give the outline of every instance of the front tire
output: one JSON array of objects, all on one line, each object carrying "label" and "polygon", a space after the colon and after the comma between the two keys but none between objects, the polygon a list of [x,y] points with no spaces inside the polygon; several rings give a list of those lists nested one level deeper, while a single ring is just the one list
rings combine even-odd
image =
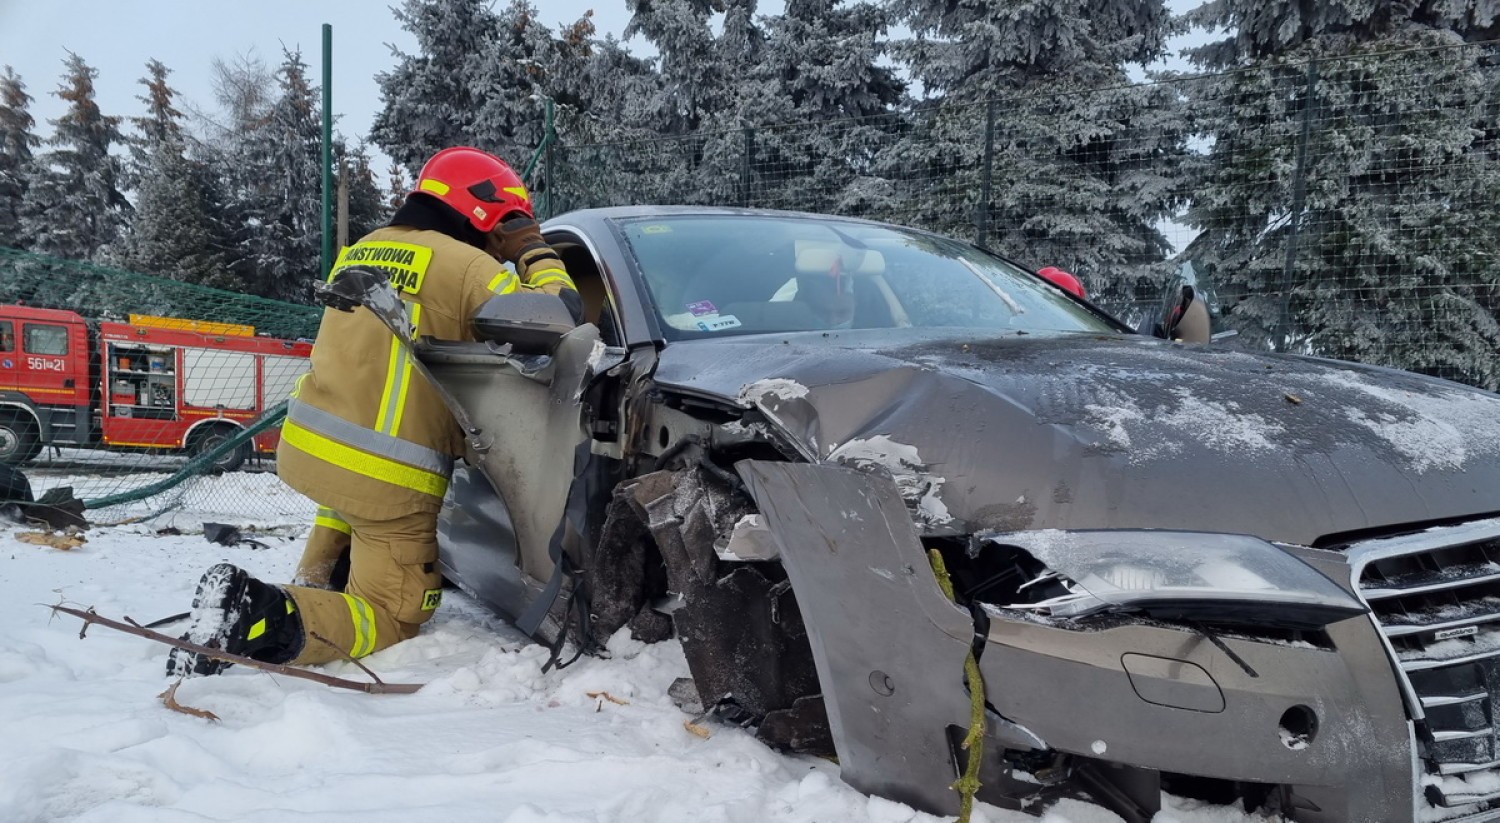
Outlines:
[{"label": "front tire", "polygon": [[36,424],[32,419],[19,415],[12,414],[0,416],[0,463],[15,465],[23,464],[35,458],[41,451],[43,447]]},{"label": "front tire", "polygon": [[[216,425],[206,431],[196,435],[189,449],[190,456],[196,458],[208,453],[238,435],[241,430],[232,426]],[[239,469],[249,457],[250,444],[246,442],[221,456],[209,466],[213,469],[224,472],[230,472]]]}]

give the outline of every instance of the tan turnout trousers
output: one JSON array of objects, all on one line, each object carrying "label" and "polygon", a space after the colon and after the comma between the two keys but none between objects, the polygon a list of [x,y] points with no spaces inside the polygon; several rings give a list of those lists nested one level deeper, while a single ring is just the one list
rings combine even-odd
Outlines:
[{"label": "tan turnout trousers", "polygon": [[319,506],[315,520],[296,571],[291,581],[292,585],[319,588],[331,588],[333,571],[341,559],[345,559],[351,544],[351,528],[345,520],[331,509]]},{"label": "tan turnout trousers", "polygon": [[351,569],[349,582],[343,592],[297,586],[285,587],[301,615],[307,634],[303,650],[290,664],[297,665],[315,664],[370,654],[417,635],[420,625],[430,618],[440,603],[442,580],[437,568],[436,513],[417,512],[386,520],[368,520],[346,515],[351,531]]}]

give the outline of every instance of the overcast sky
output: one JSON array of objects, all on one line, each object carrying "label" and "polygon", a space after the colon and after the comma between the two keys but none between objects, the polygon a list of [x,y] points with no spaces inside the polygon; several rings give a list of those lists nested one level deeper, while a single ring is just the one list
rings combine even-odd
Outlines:
[{"label": "overcast sky", "polygon": [[[32,110],[41,134],[51,133],[47,120],[59,116],[65,104],[51,93],[58,88],[68,50],[80,55],[99,72],[96,84],[98,102],[106,115],[136,116],[144,106],[134,98],[144,90],[137,83],[149,58],[159,59],[173,71],[170,81],[184,100],[204,108],[214,106],[209,70],[213,59],[251,53],[273,66],[280,60],[282,47],[300,49],[316,83],[320,81],[321,24],[333,25],[333,102],[338,130],[351,140],[364,137],[381,102],[374,75],[393,66],[392,45],[410,53],[415,41],[398,25],[387,3],[371,0],[0,0],[0,65],[10,65],[21,75],[34,99]],[[544,19],[551,24],[570,22],[592,8],[599,31],[620,34],[628,18],[624,0],[536,0]],[[783,7],[781,0],[760,0],[760,13],[779,13]],[[1177,12],[1198,4],[1199,0],[1171,0]],[[640,54],[651,51],[639,38],[629,45]]]}]

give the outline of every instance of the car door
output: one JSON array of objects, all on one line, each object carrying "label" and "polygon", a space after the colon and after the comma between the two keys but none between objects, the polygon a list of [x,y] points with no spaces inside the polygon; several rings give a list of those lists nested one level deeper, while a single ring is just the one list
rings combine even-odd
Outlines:
[{"label": "car door", "polygon": [[582,390],[600,359],[601,331],[619,327],[613,320],[613,300],[597,271],[577,262],[580,290],[595,301],[586,315],[597,323],[585,323],[564,336],[549,356],[512,356],[490,343],[428,342],[421,347],[422,360],[475,421],[485,448],[471,449],[455,475],[439,521],[440,564],[445,575],[532,634],[550,602],[548,585],[557,571],[551,542],[564,516],[575,469],[575,459],[591,434],[583,415]]}]

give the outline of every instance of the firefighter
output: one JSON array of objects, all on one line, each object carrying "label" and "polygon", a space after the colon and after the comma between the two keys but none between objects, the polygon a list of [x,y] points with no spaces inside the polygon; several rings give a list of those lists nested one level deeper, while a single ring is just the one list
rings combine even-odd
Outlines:
[{"label": "firefighter", "polygon": [[[324,314],[308,372],[293,392],[277,455],[280,478],[322,506],[299,576],[308,586],[272,586],[229,564],[217,564],[200,579],[187,640],[272,663],[311,664],[362,657],[414,636],[442,599],[435,526],[454,458],[464,453],[460,429],[432,386],[414,371],[396,337],[368,310],[345,312],[328,309]],[[560,295],[578,318],[582,302],[558,255],[542,240],[525,185],[501,159],[473,148],[457,147],[438,151],[422,169],[413,190],[389,223],[341,252],[329,278],[354,265],[383,269],[404,301],[415,335],[473,341],[469,319],[488,298],[527,288]],[[229,665],[224,662],[174,649],[168,674],[215,674]],[[347,585],[333,591],[329,559],[341,553],[346,528],[350,559]],[[520,280],[500,263],[513,262]]]}]

